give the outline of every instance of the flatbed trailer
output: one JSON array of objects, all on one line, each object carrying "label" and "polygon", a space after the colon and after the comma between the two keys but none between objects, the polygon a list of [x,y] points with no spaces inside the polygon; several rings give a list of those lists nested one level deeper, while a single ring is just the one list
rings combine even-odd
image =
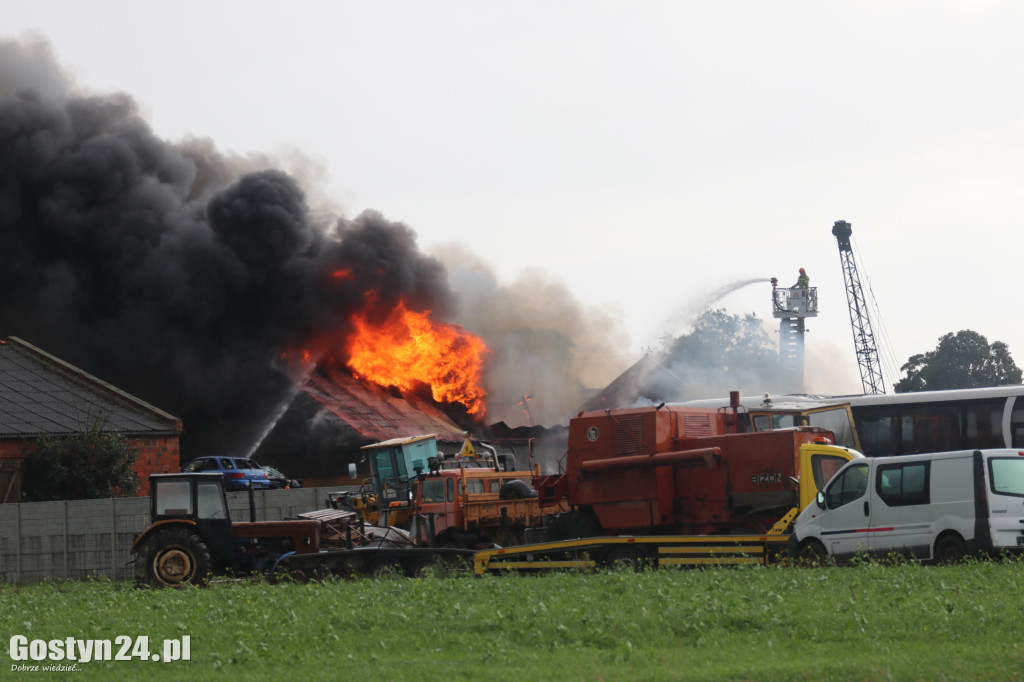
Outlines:
[{"label": "flatbed trailer", "polygon": [[350,549],[332,549],[309,554],[288,553],[280,557],[266,576],[274,582],[287,573],[295,581],[319,580],[333,576],[347,579],[358,576],[377,577],[401,576],[414,577],[423,577],[436,567],[454,571],[458,571],[468,567],[474,556],[474,550],[453,548],[379,547],[357,547]]},{"label": "flatbed trailer", "polygon": [[478,551],[473,558],[474,573],[478,575],[511,571],[590,570],[601,568],[632,568],[674,566],[769,564],[777,563],[785,557],[789,534],[785,532],[799,511],[794,507],[765,534],[716,535],[603,536],[532,544]]}]

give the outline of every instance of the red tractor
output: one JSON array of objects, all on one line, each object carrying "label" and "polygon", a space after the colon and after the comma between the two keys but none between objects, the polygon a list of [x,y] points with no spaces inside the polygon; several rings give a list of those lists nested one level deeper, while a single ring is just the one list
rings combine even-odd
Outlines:
[{"label": "red tractor", "polygon": [[[335,575],[343,576],[400,574],[415,576],[439,564],[451,566],[472,560],[473,551],[453,548],[416,548],[408,535],[391,529],[366,527],[354,512],[339,510],[316,510],[293,520],[234,522],[230,519],[221,475],[208,473],[180,473],[149,476],[152,523],[134,541],[136,582],[163,587],[175,587],[187,584],[204,585],[214,575],[241,576],[260,574],[273,579],[285,572],[298,580]],[[255,506],[250,492],[250,520],[255,518]]]},{"label": "red tractor", "polygon": [[179,473],[150,476],[151,524],[134,541],[132,551],[135,556],[135,581],[160,586],[176,586],[187,583],[205,584],[212,574],[242,575],[253,572],[265,572],[285,553],[315,553],[320,551],[322,521],[316,520],[269,521],[233,523],[230,518],[221,473]]}]

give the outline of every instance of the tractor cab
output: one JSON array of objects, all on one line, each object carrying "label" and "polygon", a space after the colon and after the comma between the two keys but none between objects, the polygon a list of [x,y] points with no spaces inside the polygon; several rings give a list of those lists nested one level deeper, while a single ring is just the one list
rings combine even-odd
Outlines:
[{"label": "tractor cab", "polygon": [[200,537],[204,538],[214,560],[229,561],[232,556],[232,525],[223,484],[223,476],[219,473],[174,473],[168,474],[154,474],[150,476],[151,524],[147,532],[152,532],[166,526],[189,526],[195,528]]},{"label": "tractor cab", "polygon": [[155,474],[150,477],[151,489],[151,515],[154,522],[167,519],[217,520],[230,520],[223,485],[222,475],[218,473],[190,473],[186,474]]}]

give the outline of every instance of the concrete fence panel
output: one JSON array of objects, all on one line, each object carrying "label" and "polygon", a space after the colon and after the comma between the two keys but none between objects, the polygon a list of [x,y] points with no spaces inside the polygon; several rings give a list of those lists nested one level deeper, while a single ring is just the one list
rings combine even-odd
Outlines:
[{"label": "concrete fence panel", "polygon": [[[5,582],[29,582],[64,579],[85,579],[101,575],[116,580],[133,578],[135,568],[127,563],[132,559],[131,547],[136,535],[149,525],[149,499],[144,497],[0,504],[0,575]],[[339,487],[261,491],[254,492],[256,520],[280,520],[297,517],[300,513],[325,508],[328,493],[341,489]],[[249,521],[250,505],[248,492],[227,493],[230,514],[234,521]]]}]

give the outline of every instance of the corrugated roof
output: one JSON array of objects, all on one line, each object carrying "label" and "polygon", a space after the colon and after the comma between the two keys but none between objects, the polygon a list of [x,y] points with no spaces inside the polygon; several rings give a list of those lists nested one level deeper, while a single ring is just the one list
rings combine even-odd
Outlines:
[{"label": "corrugated roof", "polygon": [[43,434],[60,435],[88,431],[100,425],[101,430],[135,435],[142,434],[175,433],[181,430],[180,420],[66,363],[15,337],[0,342],[0,437],[23,437]]},{"label": "corrugated roof", "polygon": [[329,377],[314,372],[302,390],[329,412],[366,437],[377,441],[408,437],[413,434],[436,434],[444,440],[460,440],[466,433],[435,406],[413,396],[399,397],[392,395],[386,390],[371,384],[364,384],[349,375],[339,372],[331,372]]}]

